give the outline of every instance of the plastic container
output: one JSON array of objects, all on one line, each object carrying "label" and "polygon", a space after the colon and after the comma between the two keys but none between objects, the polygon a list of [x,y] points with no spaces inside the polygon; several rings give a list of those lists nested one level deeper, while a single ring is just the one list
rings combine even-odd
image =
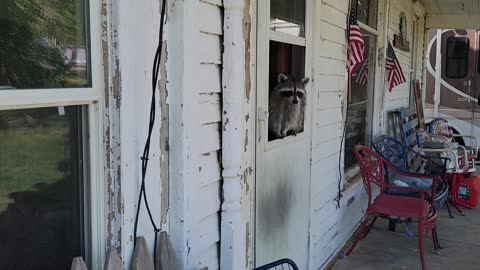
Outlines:
[{"label": "plastic container", "polygon": [[468,207],[473,208],[477,207],[479,201],[480,191],[480,177],[475,174],[459,174],[456,176],[455,183],[453,189],[455,197],[455,201],[460,205]]}]

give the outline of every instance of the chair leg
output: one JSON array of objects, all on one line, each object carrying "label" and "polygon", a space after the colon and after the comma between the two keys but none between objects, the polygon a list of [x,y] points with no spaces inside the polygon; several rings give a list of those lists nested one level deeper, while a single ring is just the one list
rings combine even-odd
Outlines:
[{"label": "chair leg", "polygon": [[368,226],[367,227],[365,231],[362,236],[362,239],[364,239],[371,230],[373,227],[375,223],[378,218],[378,216],[375,216]]},{"label": "chair leg", "polygon": [[357,244],[361,239],[364,234],[364,233],[367,228],[367,223],[369,219],[371,214],[367,212],[360,226],[360,227],[356,233],[355,238],[352,244],[348,250],[346,251],[345,256],[349,256],[354,249]]},{"label": "chair leg", "polygon": [[432,236],[432,238],[434,246],[435,251],[439,250],[438,249],[438,244],[437,239],[435,233],[436,235],[435,229],[433,229],[431,230]]},{"label": "chair leg", "polygon": [[423,231],[424,229],[422,225],[423,224],[419,224],[418,232],[419,242],[419,252],[422,268],[422,270],[426,270],[425,262],[424,258],[423,249]]},{"label": "chair leg", "polygon": [[457,211],[463,216],[466,214],[459,208],[459,207],[453,199],[451,200],[452,204]]},{"label": "chair leg", "polygon": [[436,225],[433,230],[434,235],[433,233],[433,235],[435,240],[434,240],[436,244],[438,250],[439,249],[443,249],[443,248],[440,244],[440,242],[438,236],[438,228]]},{"label": "chair leg", "polygon": [[438,256],[439,255],[441,254],[439,250],[444,248],[440,246],[440,242],[439,241],[437,227],[434,227],[432,230],[432,239],[434,244],[435,252]]},{"label": "chair leg", "polygon": [[449,201],[447,198],[446,203],[446,205],[448,213],[450,218],[455,218],[452,213],[451,210]]},{"label": "chair leg", "polygon": [[394,232],[396,231],[396,220],[394,220],[390,218],[389,221],[389,231]]}]

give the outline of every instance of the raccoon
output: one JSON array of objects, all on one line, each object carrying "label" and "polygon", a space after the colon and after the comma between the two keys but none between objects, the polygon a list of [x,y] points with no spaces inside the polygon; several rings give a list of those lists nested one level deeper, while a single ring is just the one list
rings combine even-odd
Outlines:
[{"label": "raccoon", "polygon": [[278,76],[278,85],[270,91],[269,98],[269,118],[268,122],[269,132],[269,140],[279,139],[291,135],[296,135],[304,130],[304,115],[306,103],[306,94],[305,87],[309,81],[308,77],[298,80],[299,79],[290,78],[284,74],[280,73]]}]

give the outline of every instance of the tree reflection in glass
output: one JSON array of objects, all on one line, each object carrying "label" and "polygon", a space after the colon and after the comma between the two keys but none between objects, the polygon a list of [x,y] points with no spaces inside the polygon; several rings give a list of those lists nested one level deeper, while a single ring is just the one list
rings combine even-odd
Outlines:
[{"label": "tree reflection in glass", "polygon": [[89,49],[87,36],[88,30],[86,12],[86,5],[84,0],[68,0],[64,1],[54,0],[0,0],[0,89],[23,88],[53,88],[76,87],[90,87]]}]

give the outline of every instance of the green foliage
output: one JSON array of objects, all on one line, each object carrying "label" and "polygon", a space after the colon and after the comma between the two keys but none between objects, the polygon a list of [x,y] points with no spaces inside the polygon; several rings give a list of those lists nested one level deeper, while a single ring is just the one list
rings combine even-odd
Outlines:
[{"label": "green foliage", "polygon": [[64,64],[64,57],[59,44],[64,46],[71,45],[85,45],[85,39],[76,37],[85,35],[83,33],[77,36],[78,32],[83,32],[84,27],[77,20],[77,10],[81,9],[80,1],[70,0],[63,1],[57,0],[0,0],[0,85],[9,85],[19,88],[32,88],[63,87],[66,82],[67,70]]}]

